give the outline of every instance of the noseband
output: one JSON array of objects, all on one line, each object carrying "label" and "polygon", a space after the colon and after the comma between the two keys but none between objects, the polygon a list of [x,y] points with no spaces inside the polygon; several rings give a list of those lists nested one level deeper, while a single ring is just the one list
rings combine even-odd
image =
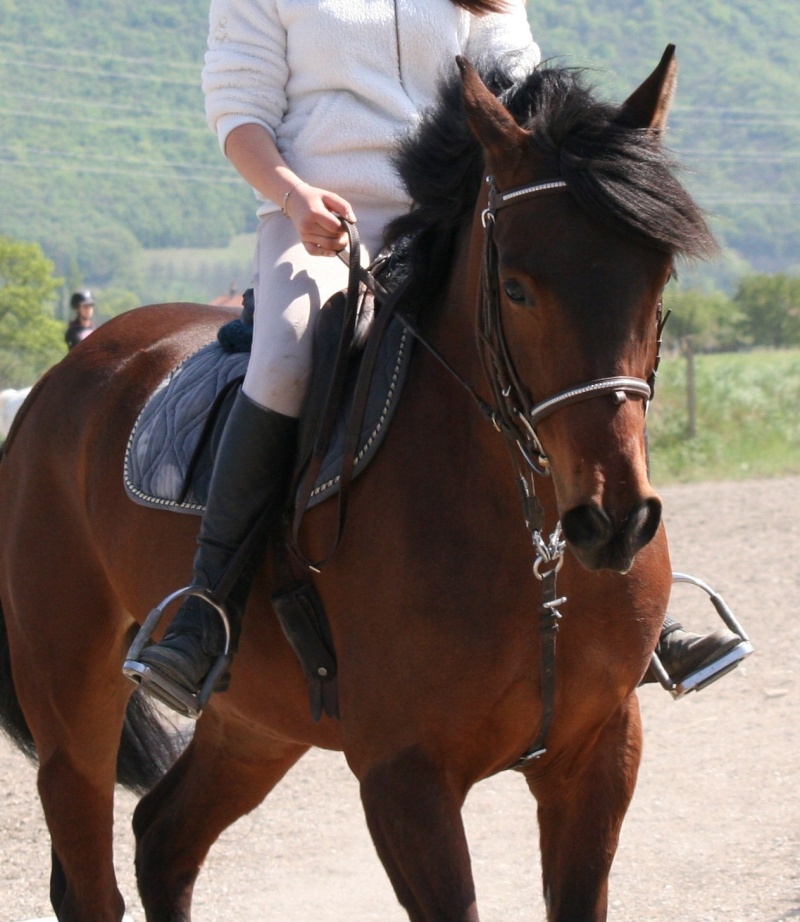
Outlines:
[{"label": "noseband", "polygon": [[[481,215],[484,229],[483,284],[484,292],[478,322],[478,340],[485,375],[492,390],[499,428],[516,441],[529,464],[542,474],[546,470],[548,459],[536,431],[539,422],[557,410],[569,405],[596,397],[611,395],[616,404],[624,403],[629,396],[643,398],[646,406],[652,397],[658,358],[649,380],[627,376],[600,378],[568,389],[535,403],[516,370],[503,327],[500,306],[497,250],[493,234],[497,211],[535,196],[561,193],[569,189],[565,180],[550,180],[502,192],[497,190],[491,177],[486,178],[490,184],[488,205]],[[660,346],[661,308],[659,303],[658,334]]]}]

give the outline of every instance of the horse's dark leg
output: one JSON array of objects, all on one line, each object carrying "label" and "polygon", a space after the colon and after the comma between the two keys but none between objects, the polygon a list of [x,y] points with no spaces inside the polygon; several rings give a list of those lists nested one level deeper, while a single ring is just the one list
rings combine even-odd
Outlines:
[{"label": "horse's dark leg", "polygon": [[50,901],[57,915],[62,902],[66,893],[67,885],[66,875],[55,850],[51,846],[51,865],[50,888]]},{"label": "horse's dark leg", "polygon": [[307,750],[306,746],[256,738],[248,734],[238,739],[234,729],[215,724],[216,715],[209,711],[201,719],[194,739],[182,756],[164,778],[137,806],[133,823],[136,840],[136,867],[139,889],[148,922],[186,922],[190,919],[193,888],[202,863],[209,849],[224,829],[257,806],[286,773]]},{"label": "horse's dark leg", "polygon": [[534,768],[527,773],[529,785],[539,804],[538,811],[544,892],[548,922],[603,922],[607,919],[608,877],[616,850],[621,826],[634,790],[641,754],[641,728],[637,698],[631,694],[589,745],[538,779]]},{"label": "horse's dark leg", "polygon": [[470,860],[461,815],[464,792],[455,788],[425,755],[415,750],[407,750],[370,768],[361,781],[361,795],[370,832],[381,860],[393,885],[396,895],[413,922],[477,922],[478,918]]}]

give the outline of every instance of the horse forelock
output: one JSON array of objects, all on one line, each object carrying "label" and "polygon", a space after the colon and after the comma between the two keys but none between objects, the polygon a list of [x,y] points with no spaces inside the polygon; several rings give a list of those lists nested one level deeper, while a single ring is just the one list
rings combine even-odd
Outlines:
[{"label": "horse forelock", "polygon": [[[702,211],[678,179],[679,166],[656,133],[631,128],[617,121],[620,108],[597,99],[582,69],[553,66],[540,67],[519,81],[511,78],[511,67],[479,67],[483,80],[530,135],[532,153],[551,178],[563,178],[580,206],[594,219],[673,257],[700,258],[713,254],[717,248]],[[430,266],[432,249],[441,255],[451,255],[457,230],[472,217],[484,168],[481,146],[468,127],[461,100],[460,82],[456,79],[441,88],[438,105],[426,114],[417,133],[402,146],[396,158],[396,167],[414,203],[410,212],[394,221],[387,232],[390,240],[404,234],[418,234],[419,249]]]},{"label": "horse forelock", "polygon": [[702,211],[678,178],[680,167],[657,133],[629,127],[618,121],[620,108],[597,99],[585,81],[585,71],[566,68],[542,68],[509,89],[501,98],[509,110],[531,133],[531,142],[539,157],[549,164],[555,176],[563,178],[582,207],[596,219],[675,257],[698,258],[711,255],[717,247]]}]

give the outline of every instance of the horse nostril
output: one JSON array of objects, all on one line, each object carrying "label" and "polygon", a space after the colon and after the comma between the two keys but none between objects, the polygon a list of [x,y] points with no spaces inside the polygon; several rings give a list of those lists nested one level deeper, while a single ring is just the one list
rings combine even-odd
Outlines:
[{"label": "horse nostril", "polygon": [[658,529],[661,520],[662,504],[658,497],[651,497],[641,503],[635,512],[631,514],[625,527],[625,538],[630,550],[634,554],[652,540]]},{"label": "horse nostril", "polygon": [[629,515],[618,530],[603,508],[588,504],[575,507],[562,516],[562,528],[565,538],[574,548],[585,551],[597,551],[612,542],[632,555],[650,542],[657,532],[661,519],[662,504],[658,497],[651,497],[641,502]]},{"label": "horse nostril", "polygon": [[565,538],[573,547],[583,550],[590,550],[604,546],[612,538],[613,527],[610,520],[603,510],[595,506],[583,505],[574,508],[565,513],[562,518],[562,530]]}]

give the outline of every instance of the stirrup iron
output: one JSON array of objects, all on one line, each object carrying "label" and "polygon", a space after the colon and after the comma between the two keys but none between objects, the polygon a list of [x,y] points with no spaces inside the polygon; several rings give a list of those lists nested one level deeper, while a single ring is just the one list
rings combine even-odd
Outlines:
[{"label": "stirrup iron", "polygon": [[[230,650],[231,632],[228,616],[224,606],[213,599],[207,590],[193,586],[187,586],[172,593],[152,609],[142,624],[128,652],[122,668],[123,674],[138,685],[146,685],[149,693],[186,717],[195,720],[199,718],[218,681],[230,664],[232,657]],[[224,650],[217,657],[198,692],[193,693],[139,661],[142,652],[151,641],[152,635],[160,623],[168,606],[177,599],[193,596],[202,599],[218,614],[223,624],[225,636]]]},{"label": "stirrup iron", "polygon": [[694,690],[701,690],[734,669],[740,661],[753,652],[753,647],[748,636],[723,599],[705,582],[695,577],[674,571],[672,577],[673,583],[686,583],[696,586],[706,592],[713,606],[728,629],[741,638],[741,643],[720,658],[683,678],[680,682],[676,683],[669,676],[655,651],[652,653],[650,669],[657,681],[677,699]]}]

